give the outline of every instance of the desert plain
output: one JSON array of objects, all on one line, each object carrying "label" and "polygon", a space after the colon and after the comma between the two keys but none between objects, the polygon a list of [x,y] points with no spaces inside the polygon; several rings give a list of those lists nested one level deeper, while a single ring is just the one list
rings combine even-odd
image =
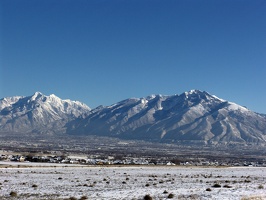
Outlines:
[{"label": "desert plain", "polygon": [[0,199],[39,199],[71,200],[79,199],[112,200],[129,199],[133,200],[150,199],[160,200],[167,199],[239,199],[241,200],[266,199],[266,168],[260,167],[210,167],[168,166],[95,166],[75,165],[53,164],[34,164],[29,163],[24,165],[4,162],[0,162]]}]

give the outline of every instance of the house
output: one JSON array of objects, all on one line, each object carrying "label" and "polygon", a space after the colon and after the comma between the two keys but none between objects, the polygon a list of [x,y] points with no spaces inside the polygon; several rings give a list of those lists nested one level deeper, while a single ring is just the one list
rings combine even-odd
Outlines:
[{"label": "house", "polygon": [[19,158],[19,162],[24,162],[25,161],[25,157],[24,156],[20,156]]}]

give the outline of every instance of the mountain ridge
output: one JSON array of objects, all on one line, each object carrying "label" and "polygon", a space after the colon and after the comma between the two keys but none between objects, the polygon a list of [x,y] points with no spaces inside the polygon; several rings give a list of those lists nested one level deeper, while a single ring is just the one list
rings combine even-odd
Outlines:
[{"label": "mountain ridge", "polygon": [[71,134],[98,134],[106,136],[119,137],[125,139],[147,139],[151,140],[176,142],[181,141],[188,141],[197,142],[205,144],[217,144],[221,142],[225,144],[234,143],[265,143],[265,139],[266,118],[262,115],[257,114],[244,107],[228,101],[219,98],[204,91],[194,90],[177,95],[152,95],[145,98],[134,98],[126,99],[110,106],[107,106],[92,112],[90,115],[83,119],[68,123],[67,132]]},{"label": "mountain ridge", "polygon": [[44,95],[40,92],[36,92],[30,96],[23,96],[7,97],[0,100],[0,117],[0,128],[1,132],[20,132],[51,133],[59,133],[64,132],[65,123],[78,117],[83,116],[88,113],[91,109],[86,105],[80,102],[76,101],[66,100],[62,100],[58,97],[53,94],[48,96]]},{"label": "mountain ridge", "polygon": [[167,95],[151,95],[140,98],[128,98],[108,106],[98,106],[97,108],[91,109],[85,104],[78,101],[63,100],[53,94],[46,96],[39,92],[27,97],[21,96],[7,97],[0,100],[0,132],[22,132],[36,134],[96,135],[121,138],[176,143],[182,143],[209,144],[213,145],[220,144],[266,144],[266,115],[257,113],[235,103],[224,100],[205,91],[196,90],[192,90],[181,94]]}]

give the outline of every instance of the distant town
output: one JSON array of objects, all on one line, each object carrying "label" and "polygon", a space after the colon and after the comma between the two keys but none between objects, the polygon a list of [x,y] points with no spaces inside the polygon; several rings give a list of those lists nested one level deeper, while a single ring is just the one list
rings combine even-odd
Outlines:
[{"label": "distant town", "polygon": [[181,166],[206,166],[223,167],[238,166],[261,167],[266,167],[266,149],[262,147],[246,146],[216,146],[212,147],[206,146],[184,145],[156,143],[142,141],[124,140],[113,138],[89,136],[83,137],[56,137],[48,138],[44,136],[24,137],[18,134],[7,137],[0,137],[0,157],[1,163],[18,163],[15,165],[22,165],[34,163],[51,163],[72,165],[72,164],[93,166],[114,165],[133,165]]},{"label": "distant town", "polygon": [[173,166],[177,165],[182,166],[213,166],[217,167],[222,166],[226,167],[233,166],[257,167],[266,167],[266,160],[263,162],[251,162],[247,161],[235,162],[229,161],[231,162],[208,161],[209,160],[199,161],[186,161],[172,160],[160,159],[156,160],[152,158],[142,158],[130,157],[118,159],[113,156],[108,156],[105,158],[97,158],[97,156],[84,157],[76,156],[78,157],[72,156],[55,156],[57,155],[42,156],[34,155],[36,156],[26,155],[1,154],[0,159],[2,161],[22,163],[52,163],[69,164],[92,165],[150,165],[162,165]]}]

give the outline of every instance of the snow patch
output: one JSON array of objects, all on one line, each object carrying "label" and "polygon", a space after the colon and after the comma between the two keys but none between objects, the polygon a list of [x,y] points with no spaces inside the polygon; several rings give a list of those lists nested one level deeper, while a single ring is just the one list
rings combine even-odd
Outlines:
[{"label": "snow patch", "polygon": [[[174,199],[200,199],[204,200],[213,199],[266,199],[265,190],[257,187],[261,185],[265,187],[265,180],[266,172],[264,168],[255,167],[239,168],[219,168],[207,167],[209,168],[167,166],[127,167],[102,167],[58,165],[53,164],[57,167],[45,167],[15,168],[1,168],[0,182],[2,183],[0,197],[2,199],[9,199],[11,190],[18,192],[19,197],[25,196],[25,199],[62,199],[72,197],[80,198],[84,195],[88,195],[90,199],[130,199],[142,199],[146,194],[150,194],[154,200],[167,199],[168,194],[164,194],[165,189],[174,195]],[[223,187],[219,188],[212,188],[216,181]],[[34,190],[31,186],[34,184],[38,186]],[[224,188],[225,184],[233,188]],[[149,181],[153,175],[156,179]],[[224,183],[224,180],[229,180],[228,184]],[[251,183],[244,182],[249,179]],[[210,192],[205,189],[211,188]],[[148,182],[150,186],[145,186]],[[251,178],[246,179],[247,176]]]},{"label": "snow patch", "polygon": [[246,108],[235,103],[231,102],[229,102],[229,104],[228,109],[231,110],[237,110],[242,112],[246,112],[250,111]]},{"label": "snow patch", "polygon": [[164,137],[167,132],[164,130],[163,131],[161,134],[161,139]]},{"label": "snow patch", "polygon": [[226,100],[220,98],[214,95],[210,95],[213,97],[216,99],[217,99],[223,102],[226,102]]}]

